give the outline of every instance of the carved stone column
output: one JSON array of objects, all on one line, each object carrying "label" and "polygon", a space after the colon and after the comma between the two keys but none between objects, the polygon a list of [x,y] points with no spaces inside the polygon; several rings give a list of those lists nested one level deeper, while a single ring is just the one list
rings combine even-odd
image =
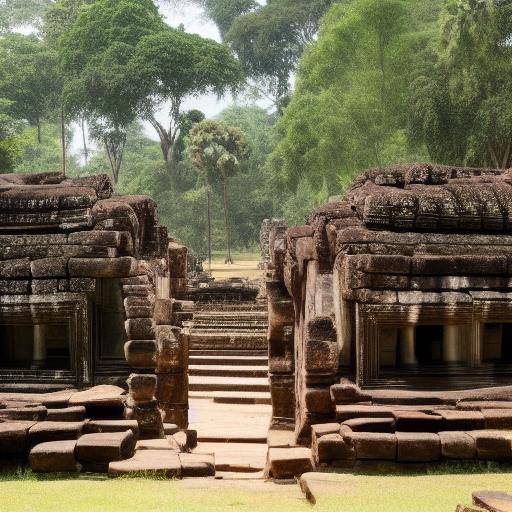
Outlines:
[{"label": "carved stone column", "polygon": [[400,354],[400,361],[401,365],[417,365],[417,360],[415,352],[415,326],[407,326],[401,328],[399,332]]},{"label": "carved stone column", "polygon": [[33,347],[33,355],[31,367],[34,369],[39,369],[45,367],[47,357],[46,334],[46,326],[42,324],[34,324]]},{"label": "carved stone column", "polygon": [[453,363],[461,361],[459,342],[459,326],[455,325],[444,325],[443,337],[442,354],[443,362],[448,363]]}]

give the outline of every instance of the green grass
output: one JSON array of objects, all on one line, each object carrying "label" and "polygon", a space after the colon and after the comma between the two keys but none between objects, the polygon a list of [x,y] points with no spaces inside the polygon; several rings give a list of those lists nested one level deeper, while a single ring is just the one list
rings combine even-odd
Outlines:
[{"label": "green grass", "polygon": [[0,475],[0,512],[114,512],[140,511],[149,512],[223,512],[227,511],[268,512],[299,512],[303,511],[328,512],[454,512],[458,503],[471,503],[471,493],[476,490],[494,490],[512,492],[512,473],[510,469],[500,469],[496,466],[479,466],[467,473],[468,466],[456,466],[421,474],[399,475],[356,474],[343,476],[344,482],[321,497],[314,508],[292,486],[257,483],[254,487],[251,483],[219,482],[212,480],[196,482],[165,481],[146,479],[125,479],[113,480],[100,476],[41,476],[22,472]]}]

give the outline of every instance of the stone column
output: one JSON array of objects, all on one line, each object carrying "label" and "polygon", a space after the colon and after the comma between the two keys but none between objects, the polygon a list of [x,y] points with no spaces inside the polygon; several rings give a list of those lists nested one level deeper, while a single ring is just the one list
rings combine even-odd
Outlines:
[{"label": "stone column", "polygon": [[459,326],[455,325],[445,325],[444,328],[443,337],[442,354],[443,362],[448,363],[452,363],[459,362],[461,359],[460,355],[459,340]]},{"label": "stone column", "polygon": [[31,367],[35,369],[41,368],[45,367],[47,355],[46,338],[46,330],[45,325],[39,324],[34,325],[33,344],[33,358],[32,362]]},{"label": "stone column", "polygon": [[416,365],[417,361],[415,353],[415,326],[407,326],[401,328],[399,332],[400,352],[401,357],[400,362],[403,365]]}]

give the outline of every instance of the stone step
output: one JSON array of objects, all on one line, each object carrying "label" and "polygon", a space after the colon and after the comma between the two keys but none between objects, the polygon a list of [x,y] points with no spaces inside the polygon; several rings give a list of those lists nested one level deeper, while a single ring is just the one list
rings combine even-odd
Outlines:
[{"label": "stone step", "polygon": [[202,376],[191,376],[189,380],[189,390],[192,391],[269,391],[269,387],[268,378],[252,378],[230,377]]},{"label": "stone step", "polygon": [[267,350],[254,350],[234,349],[230,350],[230,349],[225,350],[217,349],[190,349],[190,357],[200,356],[217,357],[232,357],[236,356],[249,357],[263,357],[268,358],[268,354]]},{"label": "stone step", "polygon": [[193,451],[194,454],[200,454],[215,453],[215,467],[216,471],[221,471],[241,473],[254,473],[262,471],[265,467],[265,463],[267,450],[267,445],[263,443],[238,443],[235,448],[229,443],[223,443],[199,442],[197,447]]},{"label": "stone step", "polygon": [[221,364],[225,366],[231,365],[236,366],[241,366],[268,367],[268,359],[267,355],[257,356],[239,356],[223,355],[209,356],[191,355],[188,362],[192,365],[214,365]]},{"label": "stone step", "polygon": [[268,377],[268,366],[244,366],[222,365],[193,365],[189,365],[189,375],[200,376],[214,376],[237,377]]},{"label": "stone step", "polygon": [[238,391],[189,391],[189,398],[206,399],[213,400],[214,403],[235,404],[263,404],[267,405],[271,404],[271,397],[269,392],[258,392],[246,391],[242,392]]}]

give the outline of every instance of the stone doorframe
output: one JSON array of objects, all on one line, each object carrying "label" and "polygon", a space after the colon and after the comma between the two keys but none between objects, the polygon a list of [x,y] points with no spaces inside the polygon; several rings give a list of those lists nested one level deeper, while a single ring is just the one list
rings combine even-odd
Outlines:
[{"label": "stone doorframe", "polygon": [[394,304],[356,304],[356,381],[360,387],[371,386],[374,381],[379,378],[380,364],[380,343],[379,334],[382,328],[392,326],[397,328],[418,325],[450,325],[471,326],[471,335],[468,348],[468,367],[475,367],[481,364],[482,351],[481,326],[485,323],[512,323],[512,294],[500,294],[502,298],[489,300],[475,298],[467,303],[451,304],[414,304],[410,305]]},{"label": "stone doorframe", "polygon": [[[78,388],[92,385],[92,349],[90,313],[90,306],[86,294],[74,293],[58,293],[49,295],[9,295],[0,297],[0,324],[34,325],[38,323],[47,323],[69,325],[70,362],[72,375]],[[56,370],[46,377],[51,382],[58,382],[61,372]],[[40,380],[45,380],[44,376]]]}]

